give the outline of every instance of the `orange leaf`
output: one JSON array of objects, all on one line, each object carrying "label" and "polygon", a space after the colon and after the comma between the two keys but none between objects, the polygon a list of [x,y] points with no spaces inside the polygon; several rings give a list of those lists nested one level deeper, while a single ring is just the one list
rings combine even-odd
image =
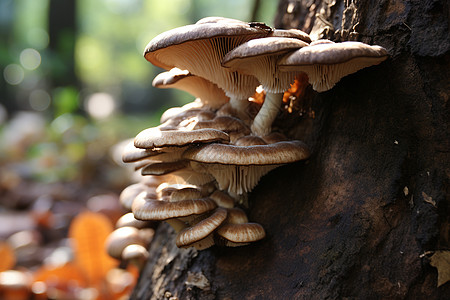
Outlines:
[{"label": "orange leaf", "polygon": [[45,282],[46,286],[56,288],[64,291],[71,287],[75,285],[79,287],[86,287],[86,282],[85,278],[81,272],[79,268],[72,263],[65,263],[67,264],[57,267],[43,266],[37,270],[34,274],[33,282]]},{"label": "orange leaf", "polygon": [[5,242],[0,242],[0,272],[8,270],[13,268],[16,262],[16,258],[13,250],[9,244]]},{"label": "orange leaf", "polygon": [[117,265],[117,261],[110,257],[105,250],[105,240],[113,230],[113,226],[109,219],[102,214],[90,212],[83,212],[73,219],[69,229],[69,236],[72,240],[74,252],[75,261],[80,268],[84,273],[89,282],[90,286],[98,286],[105,277],[109,270]]}]

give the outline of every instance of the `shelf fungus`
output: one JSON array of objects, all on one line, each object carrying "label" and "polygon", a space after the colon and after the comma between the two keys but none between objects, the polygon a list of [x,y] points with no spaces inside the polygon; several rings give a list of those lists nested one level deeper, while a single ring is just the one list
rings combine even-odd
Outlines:
[{"label": "shelf fungus", "polygon": [[[299,77],[304,78],[305,87],[308,83],[318,92],[329,90],[343,77],[365,67],[381,63],[389,56],[384,48],[357,42],[334,43],[328,40],[314,40],[305,32],[295,29],[288,30],[272,28],[263,23],[249,23],[224,17],[207,17],[194,24],[176,28],[160,34],[150,41],[144,51],[145,59],[166,71],[156,76],[152,83],[154,87],[179,89],[192,94],[193,101],[181,107],[170,108],[161,115],[160,125],[142,130],[133,140],[129,140],[122,154],[122,161],[133,165],[139,181],[122,190],[119,201],[129,214],[121,220],[122,229],[162,221],[169,223],[176,232],[176,246],[185,248],[194,247],[201,250],[214,246],[242,246],[265,238],[263,225],[249,221],[244,211],[239,208],[263,176],[277,167],[308,159],[311,154],[309,147],[301,141],[289,138],[282,128],[277,128],[283,107],[282,101]],[[137,260],[145,256],[141,250],[142,243],[134,243],[126,253]],[[118,257],[124,249],[112,253]],[[127,229],[135,232],[138,228]]]}]

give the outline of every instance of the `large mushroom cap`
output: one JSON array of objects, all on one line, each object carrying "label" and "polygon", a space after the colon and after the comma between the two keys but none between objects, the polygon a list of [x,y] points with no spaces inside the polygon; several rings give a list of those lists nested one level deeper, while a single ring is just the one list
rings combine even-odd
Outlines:
[{"label": "large mushroom cap", "polygon": [[285,164],[303,160],[309,157],[310,153],[309,148],[303,142],[296,140],[291,141],[284,141],[266,145],[238,146],[226,144],[220,144],[216,143],[187,149],[183,154],[183,158],[190,160],[204,163],[228,165],[239,165],[243,166],[256,165],[273,165]]},{"label": "large mushroom cap", "polygon": [[251,39],[266,36],[271,32],[267,30],[257,27],[251,27],[249,24],[241,22],[218,22],[214,23],[205,23],[188,25],[173,29],[156,36],[147,46],[144,52],[145,58],[153,64],[164,69],[168,70],[175,67],[182,69],[188,70],[193,74],[207,79],[216,84],[226,92],[227,96],[239,99],[246,99],[252,95],[258,83],[254,77],[249,76],[227,71],[221,67],[221,61],[224,55],[237,46]]},{"label": "large mushroom cap", "polygon": [[257,184],[261,177],[276,167],[308,158],[311,153],[305,144],[299,141],[287,141],[266,145],[242,146],[219,144],[210,144],[202,146],[190,148],[183,153],[183,157],[191,161],[190,165],[195,171],[210,174],[215,178],[221,190],[227,190],[234,194],[242,194],[251,190]]},{"label": "large mushroom cap", "polygon": [[296,70],[307,73],[310,82],[315,90],[321,92],[331,89],[341,78],[357,71],[363,68],[378,64],[387,59],[388,55],[387,51],[383,47],[377,46],[372,46],[359,42],[353,42],[349,41],[340,43],[320,42],[300,49],[281,58],[278,64],[280,69],[287,72],[288,71]]},{"label": "large mushroom cap", "polygon": [[263,227],[259,224],[255,223],[249,223],[235,224],[229,223],[223,225],[217,229],[217,235],[224,239],[222,241],[225,245],[230,247],[246,245],[249,243],[257,241],[263,239],[265,236],[265,231]]}]

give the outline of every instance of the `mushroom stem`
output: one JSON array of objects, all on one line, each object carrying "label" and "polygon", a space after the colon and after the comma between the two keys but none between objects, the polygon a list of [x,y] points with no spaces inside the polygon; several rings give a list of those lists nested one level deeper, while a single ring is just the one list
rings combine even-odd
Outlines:
[{"label": "mushroom stem", "polygon": [[229,102],[232,109],[236,115],[238,117],[243,120],[248,120],[250,116],[249,107],[251,103],[248,99],[242,99],[235,97],[230,97],[230,101]]},{"label": "mushroom stem", "polygon": [[261,108],[255,117],[251,129],[254,134],[259,136],[263,136],[268,135],[271,131],[271,126],[277,115],[281,105],[283,97],[283,93],[273,93],[267,92],[264,102]]}]

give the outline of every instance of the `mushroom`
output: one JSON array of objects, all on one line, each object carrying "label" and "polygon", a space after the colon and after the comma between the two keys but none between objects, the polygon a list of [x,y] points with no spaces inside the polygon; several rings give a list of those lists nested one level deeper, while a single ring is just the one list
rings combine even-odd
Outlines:
[{"label": "mushroom", "polygon": [[228,212],[226,221],[216,230],[217,236],[218,237],[217,242],[218,245],[224,245],[230,247],[242,246],[263,239],[265,236],[265,230],[260,224],[247,222],[249,221],[244,211],[238,208],[233,208],[231,209],[227,209],[227,213]]},{"label": "mushroom", "polygon": [[119,260],[121,259],[123,250],[129,245],[136,244],[136,245],[145,246],[149,243],[145,240],[139,235],[139,229],[129,226],[123,226],[125,227],[120,227],[114,230],[107,238],[105,245],[108,254],[112,257]]},{"label": "mushroom", "polygon": [[307,43],[299,39],[294,38],[272,37],[265,37],[247,41],[229,52],[225,55],[222,61],[223,66],[239,73],[255,76],[258,80],[266,92],[265,100],[260,110],[254,119],[251,129],[256,135],[263,136],[270,133],[272,123],[276,117],[281,107],[284,92],[289,89],[291,83],[293,83],[298,72],[280,72],[277,63],[278,59],[288,52],[307,46]]},{"label": "mushroom", "polygon": [[265,145],[241,146],[214,143],[190,148],[183,153],[183,158],[187,159],[191,161],[190,165],[196,171],[211,174],[216,180],[221,190],[227,190],[232,193],[241,195],[251,190],[258,182],[260,178],[271,170],[284,164],[300,161],[308,158],[310,154],[308,147],[303,143],[299,141],[286,141]]},{"label": "mushroom", "polygon": [[123,250],[121,255],[121,259],[124,261],[129,262],[134,265],[140,270],[141,270],[148,258],[149,254],[148,250],[143,246],[138,244],[133,244],[126,246]]},{"label": "mushroom", "polygon": [[183,248],[194,247],[198,250],[202,250],[211,247],[214,243],[213,233],[223,222],[227,216],[227,210],[223,208],[217,208],[210,216],[200,221],[194,225],[186,228],[182,230],[177,234],[176,241],[176,245]]},{"label": "mushroom", "polygon": [[319,92],[326,91],[330,89],[344,76],[354,73],[363,68],[378,64],[387,59],[388,55],[387,51],[383,47],[377,46],[372,46],[359,42],[348,41],[340,43],[334,43],[326,40],[317,42],[288,54],[281,58],[278,63],[279,69],[285,72],[300,71],[307,74],[313,89]]},{"label": "mushroom", "polygon": [[225,95],[224,91],[215,84],[204,78],[192,74],[188,71],[177,68],[173,68],[169,71],[161,73],[155,77],[152,83],[153,86],[159,88],[175,88],[189,93],[197,98],[205,106],[213,109],[217,109],[229,101],[229,97]]},{"label": "mushroom", "polygon": [[239,45],[251,39],[267,36],[272,30],[269,28],[255,27],[243,22],[216,22],[214,23],[205,23],[188,25],[173,29],[163,33],[152,39],[145,49],[144,56],[147,60],[156,66],[168,70],[174,67],[188,70],[193,74],[205,78],[214,83],[225,91],[225,93],[230,99],[230,104],[239,112],[243,114],[247,105],[247,98],[253,94],[258,83],[255,77],[234,72],[230,72],[221,66],[221,60],[225,54]]}]

